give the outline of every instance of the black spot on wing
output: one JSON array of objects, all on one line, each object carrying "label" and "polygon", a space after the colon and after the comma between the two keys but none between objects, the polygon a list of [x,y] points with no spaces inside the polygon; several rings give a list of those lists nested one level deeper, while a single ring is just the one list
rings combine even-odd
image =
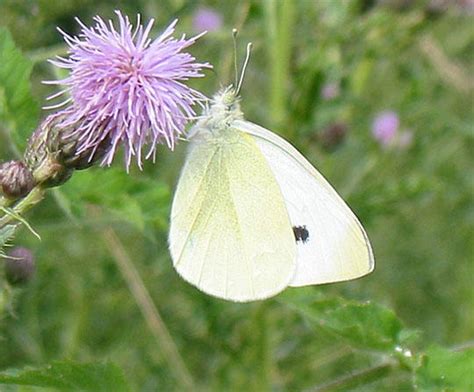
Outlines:
[{"label": "black spot on wing", "polygon": [[301,226],[293,226],[293,231],[295,238],[296,242],[302,241],[300,242],[305,243],[308,241],[309,237],[309,232],[306,227],[305,225]]}]

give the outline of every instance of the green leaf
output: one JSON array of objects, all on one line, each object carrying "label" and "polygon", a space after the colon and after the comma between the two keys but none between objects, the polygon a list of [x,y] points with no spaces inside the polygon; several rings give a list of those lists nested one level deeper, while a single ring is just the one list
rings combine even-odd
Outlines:
[{"label": "green leaf", "polygon": [[57,361],[45,367],[33,368],[27,368],[19,370],[10,370],[0,373],[0,384],[26,385],[30,386],[56,388],[62,390],[104,391],[129,391],[130,389],[124,377],[122,370],[112,363],[91,363],[85,364],[68,361]]},{"label": "green leaf", "polygon": [[438,346],[432,346],[427,350],[423,359],[423,363],[416,373],[416,378],[419,389],[425,391],[474,391],[474,348],[458,352],[449,350]]},{"label": "green leaf", "polygon": [[27,138],[35,127],[38,119],[39,109],[38,105],[31,93],[30,82],[30,75],[34,64],[24,56],[16,46],[9,32],[5,28],[0,28],[0,57],[2,60],[0,63],[0,121],[6,125],[18,147],[22,149],[25,147]]},{"label": "green leaf", "polygon": [[12,224],[6,226],[2,228],[0,228],[0,256],[4,255],[4,248],[13,237],[14,234],[17,226],[16,224]]},{"label": "green leaf", "polygon": [[107,209],[120,219],[126,221],[135,226],[138,230],[143,231],[148,223],[162,228],[167,225],[168,213],[170,202],[170,191],[168,185],[158,180],[146,178],[142,173],[139,178],[127,174],[123,168],[94,168],[86,171],[77,172],[73,177],[62,189],[62,194],[69,203],[67,209],[77,217],[83,216],[84,202],[95,204]]},{"label": "green leaf", "polygon": [[350,301],[342,298],[324,296],[316,291],[298,289],[293,291],[289,290],[279,297],[281,301],[299,312],[317,329],[322,329],[345,340],[353,347],[372,350],[390,351],[395,350],[399,351],[402,345],[406,343],[402,338],[408,334],[401,334],[404,330],[401,322],[391,310],[375,303]]}]

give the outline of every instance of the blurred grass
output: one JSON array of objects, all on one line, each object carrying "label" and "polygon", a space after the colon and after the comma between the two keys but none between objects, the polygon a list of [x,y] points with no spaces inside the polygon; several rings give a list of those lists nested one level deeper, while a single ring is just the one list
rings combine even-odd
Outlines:
[{"label": "blurred grass", "polygon": [[[242,105],[248,119],[288,137],[335,186],[364,223],[373,244],[378,269],[371,275],[358,281],[318,287],[305,292],[374,301],[392,307],[408,327],[421,331],[422,341],[451,346],[474,340],[473,189],[473,60],[474,41],[473,16],[458,5],[436,11],[428,1],[340,1],[287,1],[195,2],[182,0],[152,1],[122,1],[113,5],[106,1],[48,1],[4,0],[0,5],[0,24],[11,30],[17,45],[37,59],[62,42],[54,26],[77,33],[76,15],[88,24],[95,14],[111,18],[116,7],[132,16],[140,11],[144,19],[156,18],[156,32],[173,18],[180,17],[179,30],[192,35],[192,15],[200,5],[214,8],[225,19],[223,28],[204,37],[192,50],[198,59],[212,62],[216,70],[194,84],[208,95],[233,80],[231,28],[240,25],[239,51],[242,58],[246,41],[254,41],[253,54],[242,92]],[[0,316],[0,368],[43,364],[62,357],[80,360],[108,359],[122,366],[135,390],[177,389],[167,357],[160,352],[101,234],[112,227],[136,266],[197,385],[206,390],[264,390],[270,384],[272,390],[304,390],[340,378],[356,370],[377,365],[370,353],[357,353],[345,343],[313,328],[277,297],[263,304],[232,304],[208,297],[182,281],[172,269],[167,247],[167,222],[172,193],[186,149],[182,143],[174,154],[161,148],[157,164],[147,164],[143,174],[135,169],[128,178],[122,171],[119,158],[112,169],[97,169],[76,173],[72,180],[57,191],[65,206],[50,197],[30,215],[30,221],[43,238],[40,243],[23,228],[16,242],[34,249],[38,262],[38,275],[28,287],[13,292],[9,311]],[[413,131],[413,145],[407,149],[384,149],[371,137],[370,126],[376,113],[388,109],[397,111],[403,128]],[[372,383],[355,386],[351,390],[411,390],[410,375],[389,370]],[[344,123],[349,131],[342,144],[330,152],[321,146],[320,135],[335,122]],[[33,92],[41,104],[51,90],[38,82],[55,76],[45,61],[35,65],[32,81]],[[322,99],[321,90],[330,81],[340,84],[340,94],[332,100]],[[0,134],[0,157],[12,158],[4,136]],[[104,207],[99,218],[85,208],[89,203]]]}]

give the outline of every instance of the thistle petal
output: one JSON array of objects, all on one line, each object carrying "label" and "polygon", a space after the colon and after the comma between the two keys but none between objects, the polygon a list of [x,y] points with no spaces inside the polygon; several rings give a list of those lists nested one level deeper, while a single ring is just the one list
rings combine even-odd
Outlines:
[{"label": "thistle petal", "polygon": [[[69,76],[62,80],[46,82],[50,84],[64,85],[64,91],[70,92],[71,104],[67,100],[62,103],[67,106],[59,113],[64,120],[60,126],[68,127],[72,124],[82,124],[75,130],[78,141],[76,154],[82,154],[86,151],[93,151],[107,139],[110,143],[101,163],[105,165],[110,165],[119,146],[124,146],[127,171],[134,156],[141,169],[143,156],[147,159],[154,156],[157,144],[165,144],[172,150],[188,121],[195,119],[194,105],[207,99],[204,95],[184,84],[190,79],[203,76],[203,69],[212,67],[207,63],[197,63],[195,57],[183,51],[195,42],[201,35],[188,39],[184,36],[177,38],[173,37],[177,20],[173,21],[155,40],[149,38],[153,23],[151,19],[144,28],[138,15],[135,29],[127,17],[116,11],[118,22],[117,30],[111,20],[106,22],[96,15],[94,27],[88,27],[78,19],[82,32],[77,36],[71,36],[59,29],[69,47],[69,56],[65,58],[58,57],[50,62],[56,66],[70,70]],[[145,144],[150,146],[146,154],[141,154]],[[56,92],[52,97],[62,95]]]}]

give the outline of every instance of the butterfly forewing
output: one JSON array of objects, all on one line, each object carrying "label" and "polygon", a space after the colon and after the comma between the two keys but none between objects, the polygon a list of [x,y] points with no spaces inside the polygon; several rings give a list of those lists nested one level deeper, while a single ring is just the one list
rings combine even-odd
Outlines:
[{"label": "butterfly forewing", "polygon": [[170,234],[170,249],[175,268],[183,278],[207,293],[219,297],[236,301],[247,301],[269,297],[283,290],[290,282],[294,274],[296,263],[296,246],[290,221],[280,188],[266,160],[252,137],[230,128],[221,132],[217,139],[192,141],[186,163],[181,174],[172,207]]},{"label": "butterfly forewing", "polygon": [[305,228],[306,241],[297,241],[298,252],[296,272],[290,286],[300,286],[341,281],[360,277],[372,271],[374,267],[374,260],[368,237],[355,215],[321,174],[290,144],[268,130],[246,121],[236,121],[234,126],[243,132],[253,136],[257,144],[270,166],[283,195],[293,228]]}]

